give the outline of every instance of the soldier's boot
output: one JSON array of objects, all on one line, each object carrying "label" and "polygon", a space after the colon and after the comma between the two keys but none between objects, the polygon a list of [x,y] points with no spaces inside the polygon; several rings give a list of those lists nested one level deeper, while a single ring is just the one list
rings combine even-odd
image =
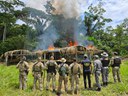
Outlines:
[{"label": "soldier's boot", "polygon": [[96,91],[101,91],[101,88],[97,88]]},{"label": "soldier's boot", "polygon": [[108,82],[106,82],[106,87],[108,84]]},{"label": "soldier's boot", "polygon": [[103,82],[103,86],[106,86],[106,82]]},{"label": "soldier's boot", "polygon": [[54,90],[53,88],[53,92],[56,92],[55,88]]},{"label": "soldier's boot", "polygon": [[34,84],[32,90],[36,90],[36,84]]},{"label": "soldier's boot", "polygon": [[74,92],[74,94],[78,94],[78,90],[76,89]]}]

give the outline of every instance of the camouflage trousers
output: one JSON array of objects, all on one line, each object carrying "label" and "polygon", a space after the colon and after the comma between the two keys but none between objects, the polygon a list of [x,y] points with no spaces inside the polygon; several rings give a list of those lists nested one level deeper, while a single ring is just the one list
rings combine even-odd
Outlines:
[{"label": "camouflage trousers", "polygon": [[56,75],[53,73],[47,73],[47,78],[46,89],[49,89],[49,85],[51,78],[52,80],[52,88],[55,89],[56,87],[55,82],[56,84]]},{"label": "camouflage trousers", "polygon": [[34,72],[34,76],[33,89],[34,91],[37,87],[37,80],[39,84],[39,89],[42,90],[42,79],[41,72]]},{"label": "camouflage trousers", "polygon": [[120,81],[121,83],[120,74],[120,68],[118,67],[113,67],[112,70],[114,81],[115,83],[117,78],[119,83]]},{"label": "camouflage trousers", "polygon": [[101,72],[100,71],[96,71],[95,73],[95,77],[96,85],[98,88],[101,88],[100,80],[100,76]]},{"label": "camouflage trousers", "polygon": [[24,72],[20,72],[19,77],[19,81],[20,85],[19,88],[23,90],[27,88],[27,74]]},{"label": "camouflage trousers", "polygon": [[76,83],[75,90],[77,93],[78,89],[79,82],[79,78],[78,74],[72,74],[71,77],[71,92],[74,92],[74,83]]},{"label": "camouflage trousers", "polygon": [[68,80],[68,76],[59,76],[59,78],[58,82],[59,80],[58,85],[58,92],[61,92],[62,84],[63,80],[64,82],[64,87],[66,92],[67,92],[68,86],[67,87]]},{"label": "camouflage trousers", "polygon": [[109,68],[107,67],[103,67],[102,70],[102,79],[103,83],[107,83],[108,81]]}]

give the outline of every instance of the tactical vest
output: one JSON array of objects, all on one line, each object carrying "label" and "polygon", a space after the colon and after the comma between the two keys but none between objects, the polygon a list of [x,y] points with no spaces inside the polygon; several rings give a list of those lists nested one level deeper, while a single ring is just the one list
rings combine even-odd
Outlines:
[{"label": "tactical vest", "polygon": [[26,66],[24,62],[21,62],[19,65],[19,71],[22,72],[26,70]]},{"label": "tactical vest", "polygon": [[80,71],[79,65],[78,64],[74,64],[71,69],[71,73],[74,74],[78,74]]},{"label": "tactical vest", "polygon": [[41,65],[37,64],[34,65],[34,70],[32,71],[37,72],[41,72],[42,70],[41,69]]},{"label": "tactical vest", "polygon": [[113,67],[120,67],[121,61],[121,59],[119,58],[114,58],[114,62]]},{"label": "tactical vest", "polygon": [[56,68],[55,63],[54,61],[53,61],[49,61],[48,66],[47,73],[55,73],[56,74],[55,66]]},{"label": "tactical vest", "polygon": [[67,74],[66,71],[66,67],[63,65],[65,64],[61,65],[61,67],[59,69],[59,75],[61,76],[65,76]]},{"label": "tactical vest", "polygon": [[110,62],[109,58],[108,60],[102,59],[104,60],[101,60],[103,68],[104,67],[108,67],[108,66]]}]

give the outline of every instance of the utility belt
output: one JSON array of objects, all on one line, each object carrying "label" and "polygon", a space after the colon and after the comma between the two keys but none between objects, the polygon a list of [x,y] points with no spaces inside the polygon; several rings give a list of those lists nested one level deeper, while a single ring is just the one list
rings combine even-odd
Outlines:
[{"label": "utility belt", "polygon": [[41,73],[41,71],[33,71],[36,73]]},{"label": "utility belt", "polygon": [[97,69],[96,71],[101,71],[101,69]]},{"label": "utility belt", "polygon": [[[59,76],[63,76],[63,74],[59,73]],[[68,76],[68,72],[67,74],[66,72],[64,76]]]},{"label": "utility belt", "polygon": [[121,67],[118,66],[114,66],[113,68],[117,69]]},{"label": "utility belt", "polygon": [[18,71],[21,72],[25,72],[27,70],[21,70],[23,71]]},{"label": "utility belt", "polygon": [[108,69],[108,66],[102,68],[107,69]]},{"label": "utility belt", "polygon": [[56,72],[46,72],[49,73],[52,75],[56,75]]}]

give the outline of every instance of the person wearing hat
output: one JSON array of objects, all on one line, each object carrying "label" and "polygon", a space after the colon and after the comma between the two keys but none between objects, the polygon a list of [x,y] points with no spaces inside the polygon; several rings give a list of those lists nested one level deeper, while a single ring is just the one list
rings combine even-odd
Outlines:
[{"label": "person wearing hat", "polygon": [[38,57],[38,61],[34,64],[32,68],[32,72],[34,79],[33,86],[33,90],[37,89],[36,88],[37,80],[39,84],[39,89],[42,90],[42,74],[43,74],[42,70],[45,69],[45,68],[42,62],[41,61],[41,57]]},{"label": "person wearing hat", "polygon": [[101,91],[101,86],[99,78],[100,77],[102,65],[101,60],[100,60],[98,55],[94,55],[94,63],[93,61],[94,65],[94,70],[95,76],[96,86],[99,87],[95,90],[100,91]]},{"label": "person wearing hat", "polygon": [[69,91],[68,90],[68,85],[67,87],[68,80],[69,68],[67,64],[66,63],[65,64],[66,60],[65,58],[61,58],[61,64],[60,64],[58,69],[60,69],[58,71],[59,75],[58,86],[58,90],[57,95],[59,96],[61,93],[62,83],[64,80],[64,84],[65,92]]},{"label": "person wearing hat", "polygon": [[50,89],[49,88],[49,84],[51,79],[52,79],[52,84],[53,92],[55,92],[55,88],[56,88],[55,84],[56,80],[56,70],[58,67],[58,65],[54,59],[54,56],[51,56],[49,61],[47,61],[45,65],[46,65],[47,73],[47,77],[46,90]]},{"label": "person wearing hat", "polygon": [[[71,91],[73,95],[73,91],[76,95],[78,92],[78,90],[79,80],[81,72],[81,68],[80,64],[77,63],[76,58],[75,59],[74,57],[73,62],[70,66],[69,68],[70,72],[71,84]],[[76,83],[75,91],[74,89],[74,83]]]},{"label": "person wearing hat", "polygon": [[122,62],[121,58],[119,57],[117,52],[114,52],[113,56],[114,55],[112,58],[111,62],[112,70],[114,81],[115,82],[116,82],[116,78],[117,76],[118,82],[121,82],[120,73],[120,65]]},{"label": "person wearing hat", "polygon": [[91,80],[92,66],[90,59],[89,61],[87,54],[84,54],[84,61],[83,59],[81,63],[83,67],[83,71],[84,85],[85,90],[87,87],[87,83],[86,85],[87,82],[86,82],[88,78],[88,84],[89,88],[91,88]]},{"label": "person wearing hat", "polygon": [[105,52],[104,52],[100,55],[102,56],[101,60],[102,64],[102,78],[103,86],[107,86],[108,84],[108,80],[109,68],[108,67],[110,63],[110,61],[108,57],[108,54]]},{"label": "person wearing hat", "polygon": [[20,84],[19,88],[22,90],[26,89],[27,87],[27,78],[29,67],[28,63],[26,61],[26,57],[24,55],[23,58],[22,56],[20,61],[16,66],[18,69],[19,67],[19,80]]}]

